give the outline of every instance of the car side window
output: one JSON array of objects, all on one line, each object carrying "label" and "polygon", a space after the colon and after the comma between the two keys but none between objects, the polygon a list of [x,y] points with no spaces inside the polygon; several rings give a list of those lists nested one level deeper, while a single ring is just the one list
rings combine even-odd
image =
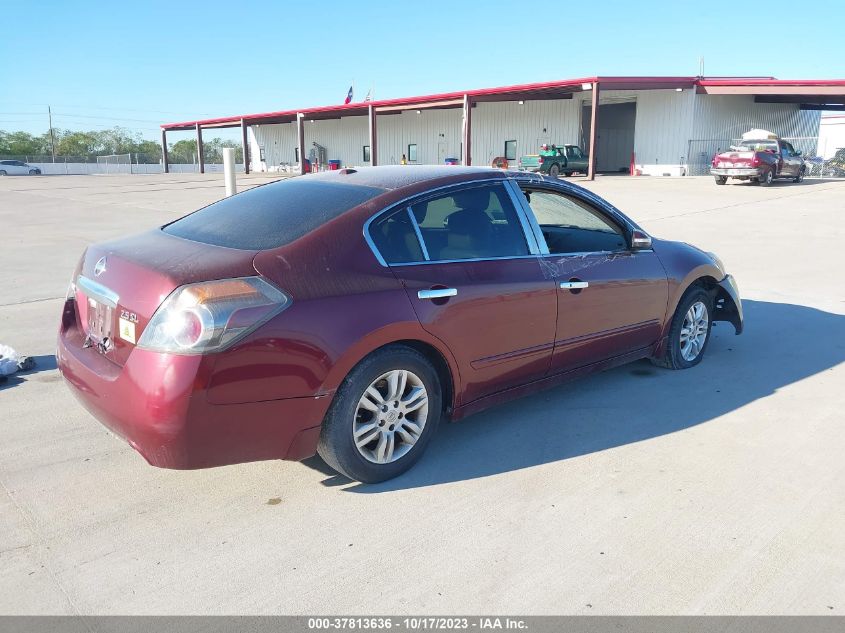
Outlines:
[{"label": "car side window", "polygon": [[499,184],[460,189],[413,204],[412,210],[431,261],[474,259],[521,256],[530,254],[518,215],[504,186]]},{"label": "car side window", "polygon": [[626,250],[627,243],[621,228],[612,223],[598,210],[580,199],[560,193],[541,190],[525,190],[524,192],[545,239],[551,254],[567,254]]},{"label": "car side window", "polygon": [[402,209],[379,218],[370,226],[369,233],[375,245],[382,257],[388,264],[409,263],[425,261],[425,257],[406,206]]}]

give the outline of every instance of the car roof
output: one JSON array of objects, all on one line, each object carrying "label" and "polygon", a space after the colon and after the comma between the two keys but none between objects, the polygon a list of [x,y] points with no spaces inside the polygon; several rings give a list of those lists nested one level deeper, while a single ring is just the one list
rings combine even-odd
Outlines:
[{"label": "car roof", "polygon": [[[498,180],[511,179],[523,184],[549,184],[560,190],[591,195],[589,191],[573,183],[565,182],[542,173],[510,170],[488,167],[478,167],[427,165],[411,166],[392,165],[388,166],[350,168],[300,176],[314,182],[333,183],[381,189],[385,192],[385,197],[380,197],[387,206],[392,201],[439,187],[484,180]],[[266,187],[273,187],[274,183],[269,183]]]},{"label": "car roof", "polygon": [[432,181],[437,181],[445,179],[455,182],[494,178],[506,178],[506,174],[500,169],[485,167],[473,167],[441,165],[423,165],[415,166],[389,165],[391,166],[359,167],[319,173],[305,176],[315,180],[319,179],[353,185],[379,188],[387,191],[401,189]]}]

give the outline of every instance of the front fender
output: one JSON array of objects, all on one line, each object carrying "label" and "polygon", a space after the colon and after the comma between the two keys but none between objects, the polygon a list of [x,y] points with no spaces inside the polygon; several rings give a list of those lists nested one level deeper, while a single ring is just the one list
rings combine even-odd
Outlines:
[{"label": "front fender", "polygon": [[[719,283],[727,279],[724,271],[714,262],[711,256],[697,248],[683,243],[657,239],[653,239],[653,247],[666,271],[669,289],[669,293],[664,323],[663,336],[667,336],[673,316],[682,297],[693,283],[701,279],[705,280],[705,286],[715,292],[721,287]],[[734,287],[738,309],[741,310],[737,292]],[[718,301],[715,294],[714,302]]]},{"label": "front fender", "polygon": [[726,321],[731,323],[735,328],[735,333],[738,335],[742,333],[744,326],[744,319],[741,300],[736,282],[732,275],[726,275],[718,284],[713,321]]}]

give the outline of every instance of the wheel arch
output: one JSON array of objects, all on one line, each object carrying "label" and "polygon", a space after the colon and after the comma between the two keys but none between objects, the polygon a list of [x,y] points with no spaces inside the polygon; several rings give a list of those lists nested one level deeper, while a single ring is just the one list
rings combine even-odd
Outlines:
[{"label": "wheel arch", "polygon": [[402,339],[390,345],[401,345],[412,348],[427,358],[434,368],[438,375],[443,390],[442,397],[443,407],[445,413],[450,413],[454,407],[455,403],[454,399],[456,391],[453,373],[448,361],[438,348],[431,344],[417,339]]},{"label": "wheel arch", "polygon": [[460,372],[456,361],[448,348],[443,342],[429,334],[419,326],[410,332],[407,328],[388,327],[374,333],[359,342],[336,362],[326,379],[322,392],[334,394],[346,376],[360,363],[372,354],[389,346],[401,345],[413,349],[424,356],[432,365],[437,373],[444,391],[443,396],[444,412],[449,413],[456,405],[456,400],[461,391]]},{"label": "wheel arch", "polygon": [[742,327],[740,308],[737,304],[738,298],[733,297],[723,284],[721,278],[725,277],[719,273],[715,275],[709,271],[702,274],[692,276],[675,295],[671,309],[667,311],[666,325],[664,329],[664,336],[671,325],[671,321],[678,306],[685,296],[694,288],[702,288],[710,295],[713,308],[712,321],[727,321],[733,324],[737,334],[741,333]]}]

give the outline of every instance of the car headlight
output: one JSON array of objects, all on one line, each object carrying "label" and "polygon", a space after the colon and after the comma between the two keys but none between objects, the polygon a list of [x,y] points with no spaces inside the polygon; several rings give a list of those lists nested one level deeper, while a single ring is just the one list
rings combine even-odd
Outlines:
[{"label": "car headlight", "polygon": [[290,305],[292,300],[283,292],[258,277],[239,278],[195,283],[182,286],[173,291],[156,311],[140,338],[137,347],[149,350],[181,354],[198,354],[222,350],[248,334]]}]

